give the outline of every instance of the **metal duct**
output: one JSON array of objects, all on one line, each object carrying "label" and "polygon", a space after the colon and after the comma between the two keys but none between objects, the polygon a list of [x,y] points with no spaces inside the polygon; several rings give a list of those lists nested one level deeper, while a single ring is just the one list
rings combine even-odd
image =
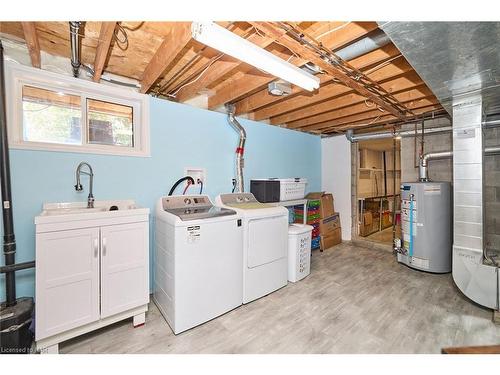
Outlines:
[{"label": "metal duct", "polygon": [[481,95],[475,95],[453,100],[453,136],[454,212],[453,268],[453,278],[456,285],[467,297],[480,304],[489,308],[498,309],[498,298],[499,292],[497,288],[498,279],[497,268],[484,263],[485,255],[484,242],[483,155],[483,138],[481,122],[483,111],[483,104]]},{"label": "metal duct", "polygon": [[236,149],[236,186],[237,192],[244,192],[244,178],[243,174],[244,162],[244,156],[243,158],[245,144],[246,140],[246,132],[242,125],[237,121],[234,115],[234,105],[227,105],[226,107],[228,115],[228,122],[239,134],[239,139],[238,146]]},{"label": "metal duct", "polygon": [[442,151],[440,152],[435,152],[427,153],[422,156],[420,160],[419,167],[419,181],[423,182],[425,181],[429,181],[428,177],[428,173],[427,169],[429,161],[434,160],[449,158],[452,158],[454,152],[450,151]]},{"label": "metal duct", "polygon": [[[425,181],[429,181],[428,174],[428,166],[429,161],[433,160],[444,159],[453,157],[453,151],[443,151],[439,152],[433,152],[424,154],[420,160],[419,167],[419,181],[423,182]],[[486,147],[484,150],[484,155],[489,156],[500,154],[500,146],[495,147]]]},{"label": "metal duct", "polygon": [[335,52],[335,54],[345,61],[349,61],[367,53],[371,52],[388,44],[392,41],[390,39],[386,33],[379,29],[377,29],[358,41],[347,46]]},{"label": "metal duct", "polygon": [[[354,135],[353,130],[346,130],[346,137],[349,141],[354,142],[364,141],[368,140],[389,138],[396,137],[411,137],[420,136],[422,133],[422,129],[402,131],[391,132],[393,131],[383,132],[369,133]],[[446,126],[444,127],[440,127],[428,128],[424,130],[424,135],[437,134],[448,132],[452,130],[452,126]],[[491,128],[500,126],[500,120],[494,118],[485,120],[482,124],[484,128]]]},{"label": "metal duct", "polygon": [[500,59],[498,52],[498,40],[500,40],[500,22],[380,22],[379,26],[388,36],[439,100],[448,113],[452,114],[452,105],[456,96],[474,92],[481,92],[484,110],[487,115],[499,110],[500,94],[500,71],[499,67]]},{"label": "metal duct", "polygon": [[73,76],[78,78],[79,74],[79,70],[81,65],[80,56],[80,36],[79,34],[81,25],[81,21],[69,21],[70,33],[71,57],[71,63],[73,71]]},{"label": "metal duct", "polygon": [[[383,132],[354,135],[351,129],[346,132],[346,137],[349,141],[354,142],[364,141],[368,140],[389,138],[398,137],[412,137],[421,135],[422,132],[419,128],[416,133],[414,130],[391,132]],[[429,128],[424,130],[424,135],[437,134],[446,132],[450,132],[452,129],[451,125],[450,126],[443,127]]]}]

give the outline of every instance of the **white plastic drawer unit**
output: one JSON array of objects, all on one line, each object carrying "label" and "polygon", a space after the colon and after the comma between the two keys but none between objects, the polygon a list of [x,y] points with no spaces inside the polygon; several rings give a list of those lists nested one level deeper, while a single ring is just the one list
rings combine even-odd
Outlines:
[{"label": "white plastic drawer unit", "polygon": [[85,213],[76,220],[76,215],[41,215],[36,217],[36,306],[36,321],[35,338],[38,349],[56,353],[58,343],[79,335],[129,317],[134,317],[134,326],[144,322],[144,316],[149,300],[149,209],[138,209],[114,214],[109,212]]}]

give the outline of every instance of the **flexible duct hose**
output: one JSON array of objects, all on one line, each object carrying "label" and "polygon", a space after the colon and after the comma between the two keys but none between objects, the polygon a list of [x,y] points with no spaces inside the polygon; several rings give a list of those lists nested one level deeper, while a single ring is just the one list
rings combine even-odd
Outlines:
[{"label": "flexible duct hose", "polygon": [[227,106],[228,116],[228,122],[235,130],[239,132],[239,141],[238,146],[236,150],[236,187],[238,192],[244,192],[244,178],[243,176],[244,160],[243,156],[246,139],[246,131],[236,119],[234,116],[234,106]]},{"label": "flexible duct hose", "polygon": [[171,196],[177,187],[184,181],[189,180],[194,186],[195,182],[194,179],[190,176],[186,176],[176,181],[170,190],[168,194],[168,196]]}]

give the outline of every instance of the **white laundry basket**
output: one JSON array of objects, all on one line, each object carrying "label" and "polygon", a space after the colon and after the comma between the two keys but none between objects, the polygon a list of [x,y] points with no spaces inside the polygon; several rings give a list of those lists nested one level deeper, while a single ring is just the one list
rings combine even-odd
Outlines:
[{"label": "white laundry basket", "polygon": [[292,282],[298,281],[309,275],[310,271],[311,243],[311,236],[313,227],[309,225],[299,224],[289,224],[288,239],[288,280]]}]

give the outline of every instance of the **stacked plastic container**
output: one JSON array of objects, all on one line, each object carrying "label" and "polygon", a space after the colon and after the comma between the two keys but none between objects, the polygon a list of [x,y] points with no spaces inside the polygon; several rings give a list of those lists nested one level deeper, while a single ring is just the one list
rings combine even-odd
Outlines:
[{"label": "stacked plastic container", "polygon": [[[320,249],[320,209],[320,200],[308,200],[307,209],[307,219],[306,223],[312,226],[313,228],[311,236],[311,250]],[[304,217],[303,206],[297,206],[294,210],[295,218],[294,223],[304,223]]]}]

